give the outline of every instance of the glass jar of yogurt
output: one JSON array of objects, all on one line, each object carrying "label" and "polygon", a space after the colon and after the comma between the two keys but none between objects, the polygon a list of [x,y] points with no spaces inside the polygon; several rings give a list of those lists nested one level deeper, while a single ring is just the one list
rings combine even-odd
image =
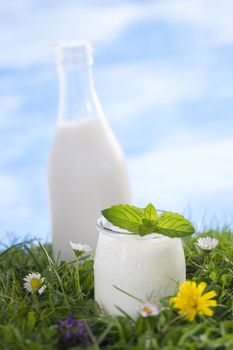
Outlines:
[{"label": "glass jar of yogurt", "polygon": [[139,308],[142,302],[150,299],[158,301],[163,297],[172,295],[176,292],[178,283],[184,283],[186,276],[185,257],[182,242],[180,238],[170,238],[166,236],[155,233],[150,234],[142,237],[110,225],[104,218],[100,218],[97,223],[97,227],[99,231],[99,237],[96,252],[94,266],[95,292],[95,299],[99,304],[105,314],[110,315],[118,315],[122,314],[122,310],[134,318],[137,316]]}]

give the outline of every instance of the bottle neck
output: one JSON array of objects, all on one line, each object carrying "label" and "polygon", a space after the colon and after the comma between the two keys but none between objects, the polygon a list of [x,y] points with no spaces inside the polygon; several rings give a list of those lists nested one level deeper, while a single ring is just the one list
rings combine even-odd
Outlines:
[{"label": "bottle neck", "polygon": [[88,64],[84,63],[78,63],[73,62],[60,64],[58,66],[60,94],[59,101],[59,107],[58,114],[59,122],[69,122],[76,121],[88,117],[103,117],[102,109],[97,95],[95,89],[94,82],[92,74],[92,66]]}]

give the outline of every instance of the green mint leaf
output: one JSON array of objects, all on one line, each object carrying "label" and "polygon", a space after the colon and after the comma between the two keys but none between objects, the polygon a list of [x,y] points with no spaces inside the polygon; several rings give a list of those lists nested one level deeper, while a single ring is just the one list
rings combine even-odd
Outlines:
[{"label": "green mint leaf", "polygon": [[148,227],[144,225],[140,225],[139,228],[139,232],[137,233],[141,236],[144,236],[151,233],[150,227],[149,229]]},{"label": "green mint leaf", "polygon": [[157,226],[157,232],[166,236],[174,238],[175,237],[183,237],[191,235],[195,232],[195,230],[192,224],[185,218],[181,215],[175,213],[169,212],[163,212],[159,217],[158,223]]},{"label": "green mint leaf", "polygon": [[139,234],[142,236],[149,234],[153,232],[156,232],[157,228],[157,224],[156,221],[153,221],[146,218],[143,218],[142,221],[142,225],[139,226]]},{"label": "green mint leaf", "polygon": [[142,223],[142,220],[144,216],[144,212],[143,209],[134,206],[128,205],[123,205],[119,204],[121,205],[115,205],[110,208],[105,209],[102,211],[102,215],[110,222],[114,225],[122,229],[125,229],[133,233],[139,234],[139,228]]},{"label": "green mint leaf", "polygon": [[144,215],[146,219],[155,221],[157,224],[158,220],[158,215],[156,210],[154,206],[150,203],[149,203],[144,210]]}]

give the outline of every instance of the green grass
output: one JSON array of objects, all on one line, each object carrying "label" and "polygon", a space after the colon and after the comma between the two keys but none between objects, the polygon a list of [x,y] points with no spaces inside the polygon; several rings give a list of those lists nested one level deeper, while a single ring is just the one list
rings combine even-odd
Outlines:
[{"label": "green grass", "polygon": [[[0,349],[4,350],[79,349],[84,349],[81,345],[66,346],[55,326],[57,320],[64,320],[67,316],[72,315],[77,319],[85,321],[93,343],[88,349],[120,349],[132,350],[155,349],[173,350],[186,349],[190,350],[201,349],[233,349],[233,234],[226,229],[221,232],[213,230],[202,234],[214,236],[218,238],[220,242],[219,246],[209,254],[201,251],[194,245],[196,238],[184,240],[187,270],[187,278],[197,282],[204,281],[208,284],[208,289],[214,289],[217,293],[218,306],[213,317],[200,317],[195,321],[189,322],[177,316],[177,312],[169,306],[168,300],[164,300],[164,309],[158,317],[145,318],[139,317],[135,322],[126,316],[112,317],[106,317],[101,315],[98,305],[93,301],[93,263],[90,259],[82,265],[78,276],[75,264],[71,263],[56,265],[48,256],[52,256],[50,245],[41,246],[32,242],[24,243],[12,246],[0,253],[0,294],[1,301],[0,324]],[[28,294],[23,287],[23,277],[31,272],[40,272],[45,278],[47,282],[47,291],[42,295]],[[78,277],[80,278],[81,292],[79,292]]]}]

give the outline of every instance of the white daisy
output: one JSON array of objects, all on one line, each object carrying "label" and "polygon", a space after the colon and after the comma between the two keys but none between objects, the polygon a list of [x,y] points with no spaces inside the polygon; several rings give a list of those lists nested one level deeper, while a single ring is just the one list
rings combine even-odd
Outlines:
[{"label": "white daisy", "polygon": [[159,315],[161,308],[161,306],[157,304],[152,301],[148,300],[150,301],[146,301],[142,306],[141,304],[140,310],[140,314],[142,317],[146,317],[155,316]]},{"label": "white daisy", "polygon": [[24,282],[25,280],[24,287],[28,292],[33,293],[37,292],[40,294],[44,293],[46,286],[44,283],[45,282],[44,278],[42,278],[40,273],[29,273],[24,279],[23,277]]},{"label": "white daisy", "polygon": [[196,245],[203,250],[207,250],[210,251],[214,249],[219,243],[219,242],[216,238],[208,237],[201,237],[197,240]]},{"label": "white daisy", "polygon": [[45,283],[38,291],[38,292],[40,295],[44,293],[46,288],[46,287]]},{"label": "white daisy", "polygon": [[86,254],[90,252],[91,252],[92,248],[89,245],[85,244],[77,243],[79,244],[74,243],[71,241],[70,240],[70,245],[71,247],[74,251],[79,253],[80,254],[86,253]]}]

